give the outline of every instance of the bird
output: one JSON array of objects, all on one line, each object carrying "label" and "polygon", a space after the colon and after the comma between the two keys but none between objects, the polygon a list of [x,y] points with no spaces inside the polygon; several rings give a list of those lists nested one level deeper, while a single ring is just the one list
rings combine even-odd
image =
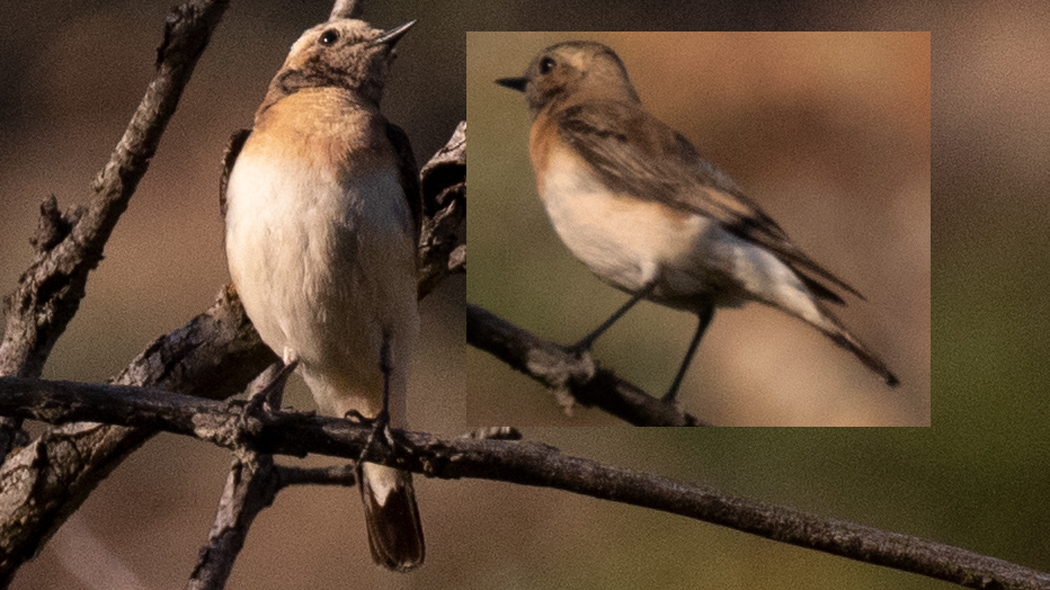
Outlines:
[{"label": "bird", "polygon": [[[379,429],[407,428],[405,403],[409,362],[419,336],[417,256],[422,206],[417,167],[406,133],[382,115],[380,104],[397,43],[416,21],[383,30],[333,11],[330,20],[305,31],[293,45],[255,114],[253,129],[234,134],[225,156],[219,197],[225,220],[225,247],[231,279],[245,310],[263,341],[288,365],[296,364],[321,411],[332,415],[370,421]],[[371,553],[376,562],[394,571],[407,571],[423,564],[426,547],[410,472],[359,461],[358,477]]]},{"label": "bird", "polygon": [[621,59],[609,46],[591,41],[569,41],[550,46],[534,57],[523,76],[497,79],[496,84],[523,93],[532,119],[528,146],[537,189],[553,228],[569,250],[599,278],[632,296],[612,316],[570,348],[578,352],[589,350],[598,337],[642,299],[697,315],[698,324],[681,365],[663,400],[674,403],[682,381],[717,307],[737,307],[752,301],[772,306],[813,326],[855,356],[893,388],[900,383],[896,375],[829,310],[827,303],[845,304],[835,289],[863,298],[858,291],[807,256],[724,170],[702,158],[691,142],[645,109]]}]

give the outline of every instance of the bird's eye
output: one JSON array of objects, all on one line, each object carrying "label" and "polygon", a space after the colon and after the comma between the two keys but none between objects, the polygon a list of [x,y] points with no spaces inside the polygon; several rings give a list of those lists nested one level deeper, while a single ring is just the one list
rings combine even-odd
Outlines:
[{"label": "bird's eye", "polygon": [[551,72],[554,68],[556,64],[554,60],[549,57],[544,57],[540,62],[539,67],[541,75],[545,75]]},{"label": "bird's eye", "polygon": [[319,40],[320,44],[328,46],[334,44],[339,38],[338,30],[333,29],[329,29],[324,32],[321,36]]}]

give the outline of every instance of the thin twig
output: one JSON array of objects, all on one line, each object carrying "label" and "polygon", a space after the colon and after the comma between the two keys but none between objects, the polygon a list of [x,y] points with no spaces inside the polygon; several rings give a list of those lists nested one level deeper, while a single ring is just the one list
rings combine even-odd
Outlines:
[{"label": "thin twig", "polygon": [[250,526],[259,512],[271,505],[276,495],[278,478],[272,455],[249,452],[236,452],[220,501],[218,511],[206,545],[202,547],[187,586],[187,590],[220,590],[224,588],[237,556],[242,548]]},{"label": "thin twig", "polygon": [[[559,453],[556,448],[539,443],[461,438],[440,438],[427,433],[397,432],[411,450],[372,445],[367,460],[439,478],[454,479],[466,477],[557,489],[681,515],[774,540],[976,588],[1032,590],[1050,588],[1050,574],[942,543],[841,520],[814,516],[791,509],[726,495],[704,488]],[[345,420],[292,411],[244,417],[243,404],[213,401],[150,389],[9,378],[0,378],[0,413],[12,413],[25,418],[55,421],[66,419],[112,421],[126,425],[145,425],[195,437],[233,449],[246,445],[256,452],[301,456],[312,453],[355,460],[366,445],[371,429]]]},{"label": "thin twig", "polygon": [[467,340],[470,345],[490,353],[510,366],[553,390],[561,397],[567,397],[585,406],[596,406],[634,425],[643,426],[704,426],[708,424],[682,410],[680,406],[651,396],[636,386],[616,376],[610,371],[599,367],[586,352],[578,353],[564,346],[545,340],[475,305],[467,303]]},{"label": "thin twig", "polygon": [[277,475],[277,482],[279,489],[294,485],[321,485],[351,488],[357,486],[356,476],[357,471],[355,463],[312,468],[276,465]]},{"label": "thin twig", "polygon": [[[200,549],[198,558],[187,585],[187,590],[220,590],[224,587],[239,553],[243,547],[251,524],[260,511],[271,505],[279,488],[279,475],[275,467],[272,455],[259,453],[249,448],[237,448],[218,508],[214,523],[209,533],[208,542]],[[294,366],[275,361],[247,387],[250,398],[242,413],[242,421],[278,408],[289,375]],[[242,432],[250,431],[250,425],[242,423],[239,428]]]}]

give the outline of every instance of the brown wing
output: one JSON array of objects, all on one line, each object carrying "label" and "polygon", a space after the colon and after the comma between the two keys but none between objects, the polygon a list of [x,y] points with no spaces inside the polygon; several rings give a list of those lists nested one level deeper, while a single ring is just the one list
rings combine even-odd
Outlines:
[{"label": "brown wing", "polygon": [[860,293],[811,259],[794,244],[780,226],[747,197],[731,177],[715,165],[702,159],[690,142],[663,123],[640,108],[620,101],[595,100],[566,108],[559,116],[558,126],[564,140],[580,152],[607,184],[643,198],[661,202],[675,208],[694,212],[716,220],[729,232],[765,248],[793,267],[817,296],[842,304],[839,296],[803,273],[808,271],[863,299]]},{"label": "brown wing", "polygon": [[224,219],[227,208],[226,192],[230,174],[238,156],[251,133],[250,129],[240,129],[232,133],[222,157],[222,172],[220,180],[219,198],[221,215]]},{"label": "brown wing", "polygon": [[419,172],[407,134],[397,125],[387,122],[386,135],[391,144],[398,159],[399,171],[399,180],[410,208],[413,223],[415,240],[418,245],[421,230],[422,216],[422,196],[419,181]]}]

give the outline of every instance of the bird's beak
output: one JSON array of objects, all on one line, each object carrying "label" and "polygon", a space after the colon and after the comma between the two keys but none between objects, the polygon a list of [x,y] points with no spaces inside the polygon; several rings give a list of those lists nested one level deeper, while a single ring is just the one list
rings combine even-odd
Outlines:
[{"label": "bird's beak", "polygon": [[528,79],[524,77],[520,77],[516,78],[505,78],[497,79],[495,82],[500,85],[520,92],[525,92],[528,81]]},{"label": "bird's beak", "polygon": [[412,20],[391,29],[384,31],[375,39],[370,42],[368,46],[387,45],[392,48],[417,21]]}]

